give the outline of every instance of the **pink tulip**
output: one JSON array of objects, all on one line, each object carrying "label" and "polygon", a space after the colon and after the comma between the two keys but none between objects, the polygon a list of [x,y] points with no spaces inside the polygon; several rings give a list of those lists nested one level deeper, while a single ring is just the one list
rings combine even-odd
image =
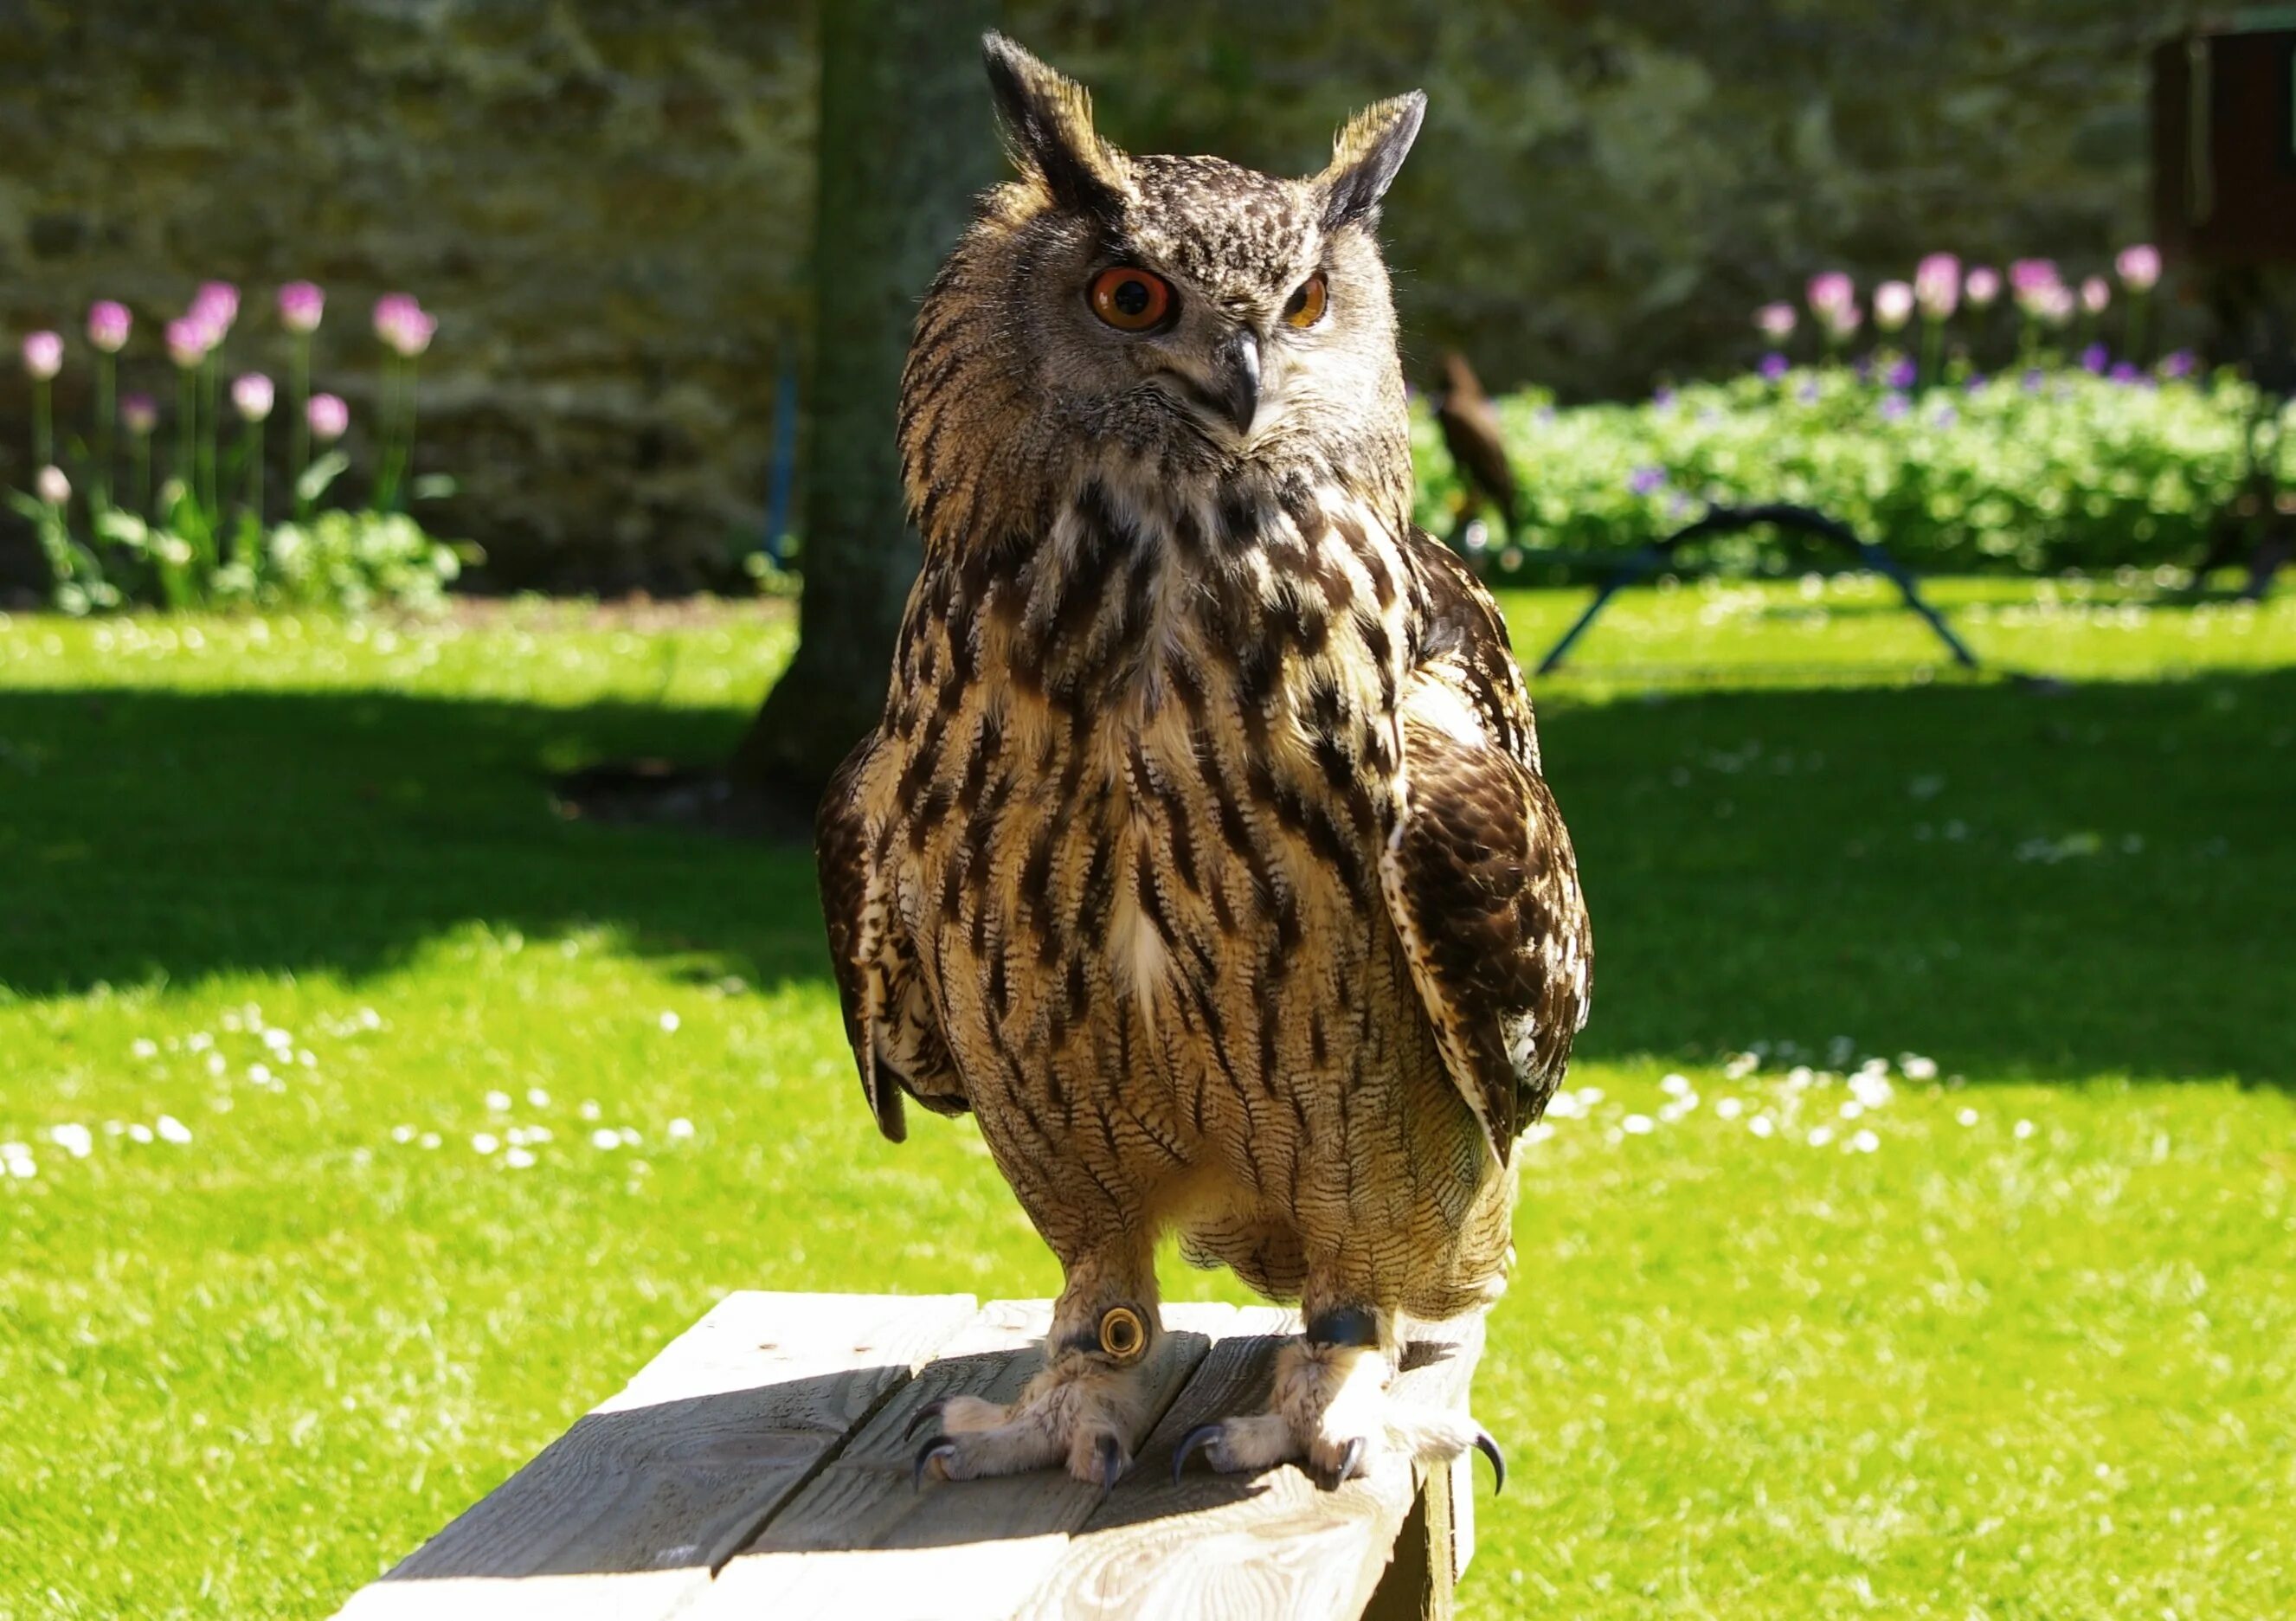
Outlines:
[{"label": "pink tulip", "polygon": [[2023,292],[2058,284],[2062,278],[2054,261],[2044,258],[2023,258],[2013,261],[2009,273],[2009,282],[2013,291]]},{"label": "pink tulip", "polygon": [[1915,299],[1914,289],[1903,281],[1883,282],[1875,288],[1873,297],[1873,308],[1876,326],[1881,331],[1892,332],[1902,330],[1913,313]]},{"label": "pink tulip", "polygon": [[39,499],[52,507],[62,507],[70,501],[71,487],[65,474],[57,466],[46,465],[38,470],[35,481],[36,492]]},{"label": "pink tulip", "polygon": [[2029,309],[2046,325],[2061,328],[2069,323],[2074,314],[2077,301],[2073,291],[2059,282],[2036,289],[2031,295]]},{"label": "pink tulip", "polygon": [[1806,297],[1809,308],[1821,315],[1850,306],[1855,299],[1855,283],[1848,274],[1837,271],[1830,271],[1813,276],[1806,285]]},{"label": "pink tulip", "polygon": [[308,281],[295,281],[283,285],[278,290],[277,305],[282,324],[292,332],[307,334],[318,328],[324,314],[324,294],[318,286]]},{"label": "pink tulip", "polygon": [[213,332],[217,343],[235,321],[239,307],[239,291],[234,284],[217,281],[211,281],[200,284],[187,315],[198,319]]},{"label": "pink tulip", "polygon": [[132,318],[129,311],[119,302],[102,299],[91,307],[87,320],[87,332],[90,342],[97,349],[107,354],[116,354],[125,346],[132,328]]},{"label": "pink tulip", "polygon": [[1961,266],[1956,257],[1948,253],[1933,253],[1923,258],[1916,269],[1914,283],[1915,297],[1923,315],[1932,320],[1943,320],[1951,317],[1957,305],[1961,284]]},{"label": "pink tulip", "polygon": [[60,335],[51,330],[29,333],[22,340],[21,349],[22,362],[26,371],[33,379],[43,381],[53,379],[61,371],[63,356],[63,345]]},{"label": "pink tulip", "polygon": [[187,315],[168,323],[166,330],[166,344],[171,361],[180,369],[187,370],[200,365],[214,345],[217,337],[205,322],[194,315]]},{"label": "pink tulip", "polygon": [[2161,273],[2161,258],[2157,248],[2149,244],[2136,244],[2123,249],[2116,258],[2115,269],[2124,286],[2133,292],[2143,293],[2151,291],[2159,282]]},{"label": "pink tulip", "polygon": [[274,384],[266,375],[250,373],[238,377],[232,384],[231,396],[234,407],[243,419],[250,422],[261,422],[270,414],[275,400]]},{"label": "pink tulip", "polygon": [[374,331],[393,351],[406,359],[423,354],[436,331],[436,322],[410,294],[396,293],[384,296],[375,306],[373,318]]},{"label": "pink tulip", "polygon": [[1797,323],[1796,313],[1791,305],[1784,302],[1772,302],[1762,307],[1756,312],[1755,320],[1758,327],[1772,342],[1783,342],[1792,334]]},{"label": "pink tulip", "polygon": [[1863,312],[1853,300],[1828,307],[1820,312],[1820,317],[1831,337],[1837,341],[1845,341],[1857,332],[1864,320]]},{"label": "pink tulip", "polygon": [[320,444],[327,444],[338,439],[347,431],[349,419],[348,408],[341,397],[327,393],[320,393],[311,397],[307,408],[307,419],[314,439]]},{"label": "pink tulip", "polygon": [[151,396],[142,393],[130,393],[122,397],[119,405],[120,421],[130,433],[140,437],[152,433],[157,426],[158,413],[155,403]]},{"label": "pink tulip", "polygon": [[2082,309],[2092,315],[2102,314],[2110,304],[2112,292],[2104,277],[2093,275],[2085,279],[2080,285],[2079,300]]},{"label": "pink tulip", "polygon": [[1970,304],[1979,309],[1988,308],[1998,298],[2002,286],[2002,279],[1999,273],[1991,266],[1979,266],[1969,270],[1964,284],[1964,293]]},{"label": "pink tulip", "polygon": [[387,343],[391,341],[392,334],[411,317],[420,313],[420,304],[411,294],[394,292],[382,295],[374,305],[373,315],[373,331]]}]

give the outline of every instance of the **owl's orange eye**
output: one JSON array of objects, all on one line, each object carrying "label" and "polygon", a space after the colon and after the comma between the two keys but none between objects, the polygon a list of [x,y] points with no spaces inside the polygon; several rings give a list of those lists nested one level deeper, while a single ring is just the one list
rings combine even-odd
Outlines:
[{"label": "owl's orange eye", "polygon": [[1311,275],[1294,293],[1285,307],[1283,317],[1289,325],[1302,330],[1314,326],[1322,317],[1327,306],[1327,283],[1323,273]]},{"label": "owl's orange eye", "polygon": [[1169,283],[1150,273],[1134,266],[1116,266],[1100,272],[1089,285],[1088,299],[1095,314],[1106,324],[1126,332],[1144,332],[1162,324],[1170,312],[1175,299]]}]

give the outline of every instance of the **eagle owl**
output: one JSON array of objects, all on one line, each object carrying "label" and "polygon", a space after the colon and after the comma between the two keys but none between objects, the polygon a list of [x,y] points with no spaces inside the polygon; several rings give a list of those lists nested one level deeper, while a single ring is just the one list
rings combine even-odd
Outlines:
[{"label": "eagle owl", "polygon": [[817,820],[820,878],[845,1017],[867,1101],[888,1138],[903,1137],[905,1101],[975,1118],[991,1156],[1065,1272],[1040,1374],[1010,1406],[957,1397],[938,1407],[917,1470],[961,1479],[1062,1462],[1081,1479],[1111,1485],[1150,1417],[1144,1365],[1159,1330],[1155,1243],[1175,1231],[1187,1257],[1301,1306],[1305,1334],[1283,1349],[1269,1407],[1201,1429],[1180,1452],[1234,1470],[1298,1460],[1331,1485],[1387,1449],[1433,1459],[1496,1445],[1470,1418],[1407,1407],[1387,1394],[1407,1325],[1488,1306],[1512,1265],[1513,1144],[1557,1086],[1589,998],[1590,937],[1570,841],[1542,775],[1530,707],[1495,604],[1455,555],[1413,528],[1406,400],[1389,282],[1374,234],[1380,202],[1421,125],[1423,95],[1381,102],[1346,124],[1321,174],[1277,179],[1210,157],[1129,156],[1097,136],[1085,91],[994,34],[986,65],[1020,177],[990,192],[922,302],[901,386],[898,445],[926,561],[906,606],[882,722],[839,769]]}]

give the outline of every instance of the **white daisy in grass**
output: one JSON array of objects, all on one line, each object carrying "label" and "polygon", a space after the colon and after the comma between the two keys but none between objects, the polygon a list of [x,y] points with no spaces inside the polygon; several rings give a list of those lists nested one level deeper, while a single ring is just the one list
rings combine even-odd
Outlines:
[{"label": "white daisy in grass", "polygon": [[162,1140],[176,1145],[188,1144],[193,1139],[193,1134],[184,1123],[170,1114],[161,1114],[156,1123],[157,1134]]},{"label": "white daisy in grass", "polygon": [[94,1134],[85,1125],[65,1124],[51,1127],[48,1133],[50,1140],[77,1159],[87,1158],[93,1152]]},{"label": "white daisy in grass", "polygon": [[622,1141],[620,1134],[612,1128],[602,1126],[592,1132],[590,1139],[593,1146],[601,1150],[611,1150],[620,1148]]}]

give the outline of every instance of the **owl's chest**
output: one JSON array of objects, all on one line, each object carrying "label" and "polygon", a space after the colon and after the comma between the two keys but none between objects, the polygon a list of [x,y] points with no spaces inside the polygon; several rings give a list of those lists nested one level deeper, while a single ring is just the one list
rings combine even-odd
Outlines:
[{"label": "owl's chest", "polygon": [[1038,579],[946,622],[969,635],[970,677],[959,703],[919,723],[898,797],[898,905],[938,979],[957,1043],[1013,1052],[1149,1040],[1165,1050],[1228,1048],[1241,1031],[1302,1073],[1332,1050],[1329,1032],[1367,974],[1388,984],[1395,954],[1377,876],[1396,758],[1393,708],[1400,642],[1372,580],[1350,581],[1346,560],[1324,563],[1303,555],[1251,560],[1211,580],[1164,557],[1135,554],[1100,581]]}]

